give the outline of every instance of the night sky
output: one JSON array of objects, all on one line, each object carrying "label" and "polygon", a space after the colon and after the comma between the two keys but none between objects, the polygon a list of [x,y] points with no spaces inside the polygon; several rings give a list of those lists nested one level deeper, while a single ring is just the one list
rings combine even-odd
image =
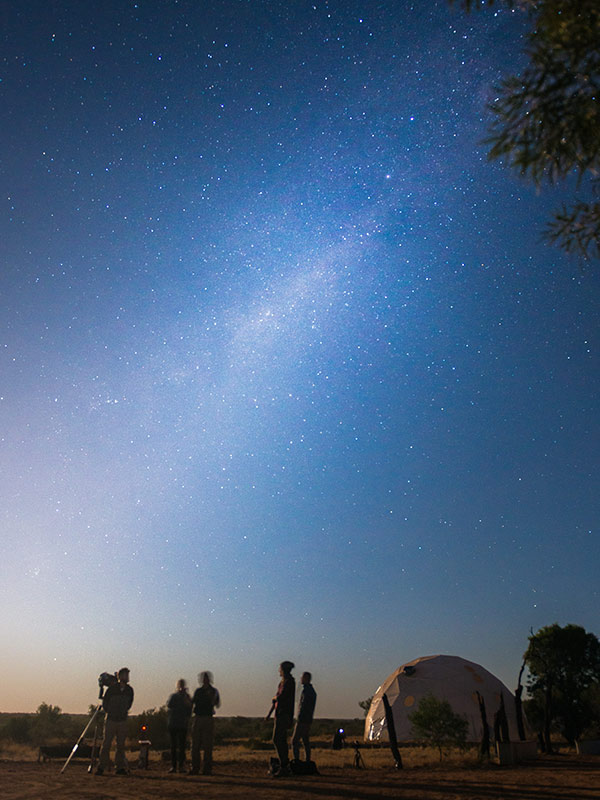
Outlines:
[{"label": "night sky", "polygon": [[218,0],[106,0],[102,3],[7,0],[0,30],[0,265],[0,454],[2,514],[0,711],[33,711],[43,701],[82,713],[97,699],[97,674],[129,666],[138,711],[163,704],[181,675],[194,687],[199,670],[212,669],[226,715],[261,715],[268,710],[283,658],[313,672],[318,716],[361,716],[359,706],[400,663],[442,652],[478,662],[514,688],[530,628],[575,622],[598,634],[599,269],[578,263],[540,240],[550,213],[564,198],[560,187],[537,191],[501,164],[487,161],[488,105],[503,74],[520,69],[527,18],[496,6],[468,14],[445,2]]}]

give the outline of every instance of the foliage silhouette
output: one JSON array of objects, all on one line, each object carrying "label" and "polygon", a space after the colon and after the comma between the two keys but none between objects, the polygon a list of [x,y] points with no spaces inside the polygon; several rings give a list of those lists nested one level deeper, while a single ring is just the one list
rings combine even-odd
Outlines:
[{"label": "foliage silhouette", "polygon": [[[499,86],[497,96],[490,108],[494,116],[487,141],[490,159],[500,159],[538,186],[576,178],[573,202],[557,211],[545,231],[546,239],[570,253],[577,253],[586,260],[600,257],[600,181],[600,104],[598,100],[600,88],[600,4],[595,0],[500,0],[501,4],[527,12],[533,25],[526,50],[527,64],[519,74],[506,77]],[[461,5],[468,11],[479,5],[472,0],[462,0]],[[576,196],[580,190],[586,191],[585,199]]]},{"label": "foliage silhouette", "polygon": [[463,748],[466,744],[466,740],[468,729],[468,721],[454,712],[449,702],[445,700],[440,700],[429,693],[423,697],[419,703],[417,710],[407,716],[412,724],[412,732],[416,739],[424,743],[438,748],[440,760],[442,760],[444,747],[456,747]]},{"label": "foliage silhouette", "polygon": [[552,752],[551,733],[553,723],[557,723],[566,740],[572,744],[594,721],[595,705],[589,701],[600,685],[600,643],[594,634],[586,632],[584,628],[572,624],[561,627],[555,623],[529,635],[529,645],[524,655],[529,672],[528,691],[533,700],[532,709],[543,709],[543,730],[541,731],[546,752]]}]

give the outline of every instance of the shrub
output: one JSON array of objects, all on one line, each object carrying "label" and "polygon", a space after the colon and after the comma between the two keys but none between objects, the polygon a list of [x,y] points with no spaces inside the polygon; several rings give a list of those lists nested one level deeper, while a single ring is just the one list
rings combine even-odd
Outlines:
[{"label": "shrub", "polygon": [[421,700],[416,711],[409,715],[412,726],[413,734],[417,740],[438,748],[440,760],[442,760],[444,747],[453,746],[461,748],[465,747],[468,728],[468,721],[454,712],[449,702],[445,700],[440,700],[428,693]]}]

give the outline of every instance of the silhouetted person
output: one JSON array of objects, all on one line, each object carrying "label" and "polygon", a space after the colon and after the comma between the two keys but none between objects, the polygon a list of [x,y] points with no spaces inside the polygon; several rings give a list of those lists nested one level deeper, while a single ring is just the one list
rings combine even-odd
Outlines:
[{"label": "silhouetted person", "polygon": [[273,775],[278,776],[291,775],[289,767],[288,730],[292,727],[294,711],[295,691],[295,678],[290,674],[295,665],[289,661],[284,661],[280,663],[279,672],[281,679],[273,703],[272,709],[275,716],[273,734],[273,743],[279,759],[279,770]]},{"label": "silhouetted person", "polygon": [[300,752],[300,743],[302,742],[304,748],[306,763],[311,760],[310,730],[313,719],[317,696],[311,682],[312,677],[310,672],[304,672],[301,677],[302,690],[299,702],[297,720],[292,739],[292,749],[294,759],[299,760]]},{"label": "silhouetted person", "polygon": [[212,685],[213,675],[208,671],[202,671],[198,677],[200,686],[196,690],[192,699],[194,716],[192,732],[192,766],[189,774],[199,774],[201,765],[201,748],[204,754],[204,763],[202,774],[207,775],[211,774],[213,763],[214,717],[215,709],[220,706],[220,696],[218,690]]},{"label": "silhouetted person", "polygon": [[171,744],[171,767],[170,772],[175,773],[179,767],[179,772],[183,772],[186,758],[186,748],[189,723],[192,711],[192,700],[189,694],[185,680],[181,677],[176,683],[176,692],[171,694],[167,702],[168,728]]},{"label": "silhouetted person", "polygon": [[129,684],[129,676],[130,672],[128,668],[121,668],[117,674],[118,682],[109,686],[104,694],[102,704],[106,717],[104,728],[104,737],[99,760],[99,765],[96,771],[96,775],[102,775],[104,771],[110,764],[110,751],[113,740],[116,736],[116,749],[115,758],[116,774],[125,775],[129,772],[128,764],[125,754],[125,744],[127,736],[127,724],[128,712],[132,705],[134,697],[134,690]]}]

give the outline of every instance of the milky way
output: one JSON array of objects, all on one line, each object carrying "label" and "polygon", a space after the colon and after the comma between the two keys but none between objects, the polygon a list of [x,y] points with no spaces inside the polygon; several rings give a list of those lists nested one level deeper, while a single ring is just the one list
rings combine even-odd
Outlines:
[{"label": "milky way", "polygon": [[359,716],[358,706],[398,664],[431,653],[452,653],[480,663],[513,686],[530,630],[555,621],[593,627],[597,622],[598,277],[540,240],[545,222],[562,197],[560,187],[538,193],[486,155],[487,106],[505,70],[519,68],[528,20],[499,6],[469,14],[440,2],[211,2],[19,3],[9,0],[2,31],[0,161],[2,179],[0,352],[3,557],[0,575],[5,649],[0,708],[32,711],[43,701],[81,712],[94,700],[98,673],[129,665],[138,710],[163,704],[176,679],[209,667],[222,694],[224,715],[266,712],[282,658],[313,672],[321,716]]}]

